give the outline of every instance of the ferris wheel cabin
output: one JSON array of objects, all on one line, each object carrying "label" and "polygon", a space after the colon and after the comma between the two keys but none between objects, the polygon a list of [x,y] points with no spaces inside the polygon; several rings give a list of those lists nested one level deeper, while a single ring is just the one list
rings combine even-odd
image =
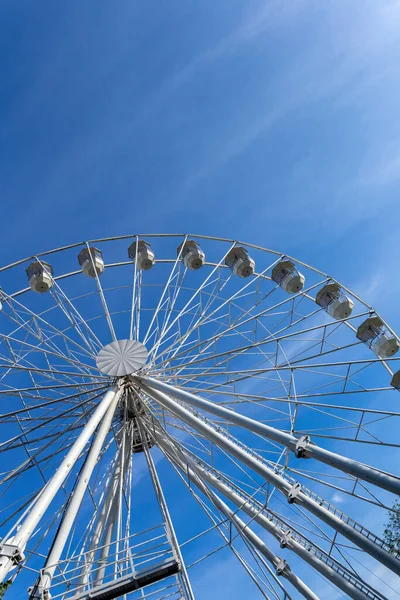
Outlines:
[{"label": "ferris wheel cabin", "polygon": [[396,338],[384,328],[384,324],[380,318],[376,316],[372,316],[364,321],[358,328],[356,335],[358,339],[366,344],[380,358],[388,358],[396,354],[399,349],[399,344]]},{"label": "ferris wheel cabin", "polygon": [[102,256],[102,252],[98,249],[94,247],[87,248],[82,249],[78,255],[78,261],[81,267],[84,274],[89,277],[94,279],[100,276],[104,271],[104,261]]},{"label": "ferris wheel cabin", "polygon": [[272,271],[272,280],[276,282],[285,292],[292,294],[297,293],[303,289],[305,281],[304,275],[299,272],[291,261],[287,260],[282,260],[276,265]]},{"label": "ferris wheel cabin", "polygon": [[204,265],[205,261],[205,253],[201,248],[198,243],[193,240],[186,240],[179,245],[177,249],[177,257],[181,254],[185,267],[192,271],[200,269]]},{"label": "ferris wheel cabin", "polygon": [[354,305],[353,301],[347,296],[343,292],[337,283],[331,283],[324,286],[318,293],[316,297],[316,303],[328,313],[332,318],[339,320],[345,319],[349,317],[353,309]]},{"label": "ferris wheel cabin", "polygon": [[247,250],[243,247],[238,246],[233,248],[226,256],[225,260],[225,264],[229,267],[234,274],[242,278],[246,278],[250,276],[254,273],[255,267],[255,262],[249,255]]},{"label": "ferris wheel cabin", "polygon": [[35,261],[29,265],[26,271],[28,278],[29,284],[32,290],[38,293],[44,293],[48,291],[54,285],[53,278],[53,271],[52,266],[48,263],[44,261]]},{"label": "ferris wheel cabin", "polygon": [[149,243],[144,240],[139,240],[138,242],[134,242],[129,246],[128,251],[128,255],[131,260],[136,261],[136,265],[138,269],[145,270],[152,268],[155,263],[155,255]]}]

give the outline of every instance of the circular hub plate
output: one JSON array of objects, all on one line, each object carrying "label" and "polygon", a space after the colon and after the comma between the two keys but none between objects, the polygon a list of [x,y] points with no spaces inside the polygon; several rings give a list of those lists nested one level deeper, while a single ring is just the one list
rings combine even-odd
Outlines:
[{"label": "circular hub plate", "polygon": [[132,340],[117,340],[103,347],[98,354],[96,358],[96,362],[97,366],[101,372],[107,375],[116,377],[129,375],[139,370],[146,362],[148,355],[146,347],[139,342]]}]

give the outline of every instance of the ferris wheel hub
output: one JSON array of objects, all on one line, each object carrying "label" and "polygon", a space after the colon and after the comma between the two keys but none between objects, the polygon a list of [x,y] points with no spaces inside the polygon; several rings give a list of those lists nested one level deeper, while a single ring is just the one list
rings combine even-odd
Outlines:
[{"label": "ferris wheel hub", "polygon": [[148,352],[145,346],[141,343],[137,341],[128,339],[117,340],[103,347],[98,354],[96,358],[96,362],[97,366],[101,372],[109,376],[118,377],[126,376],[136,372],[145,364],[148,356]]}]

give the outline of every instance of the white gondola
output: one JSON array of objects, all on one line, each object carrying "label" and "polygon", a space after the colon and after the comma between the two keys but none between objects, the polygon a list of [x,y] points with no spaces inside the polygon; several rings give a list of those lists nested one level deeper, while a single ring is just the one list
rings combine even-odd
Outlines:
[{"label": "white gondola", "polygon": [[350,298],[344,294],[340,287],[337,283],[330,283],[321,288],[316,297],[316,303],[320,306],[331,316],[335,319],[340,320],[348,318],[353,310],[354,304]]},{"label": "white gondola", "polygon": [[102,256],[102,252],[98,249],[94,247],[89,248],[85,247],[80,252],[78,255],[78,261],[82,268],[83,273],[87,276],[91,278],[96,278],[96,275],[99,276],[104,272],[104,261]]},{"label": "white gondola", "polygon": [[148,270],[154,265],[155,261],[155,255],[149,243],[144,240],[139,240],[138,242],[134,242],[129,246],[128,251],[128,255],[131,260],[136,261],[137,268],[144,270]]},{"label": "white gondola", "polygon": [[242,278],[246,278],[250,276],[254,273],[255,267],[255,262],[249,255],[246,249],[242,247],[238,246],[233,248],[226,256],[225,260],[225,264],[230,268],[232,272]]},{"label": "white gondola", "polygon": [[380,318],[376,316],[371,316],[362,323],[358,328],[356,336],[359,340],[367,344],[379,358],[388,358],[394,355],[399,349],[398,339],[385,329],[384,324]]},{"label": "white gondola", "polygon": [[187,240],[179,245],[177,249],[177,256],[181,255],[183,259],[184,265],[190,270],[198,270],[204,265],[205,261],[205,253],[201,248],[198,243],[193,240]]},{"label": "white gondola", "polygon": [[48,263],[44,261],[35,261],[29,265],[26,271],[28,278],[29,284],[32,290],[38,293],[44,293],[48,291],[52,287],[54,283],[53,278],[53,271],[52,266]]},{"label": "white gondola", "polygon": [[393,376],[391,382],[392,387],[400,391],[400,370],[393,374]]},{"label": "white gondola", "polygon": [[282,260],[273,268],[271,277],[285,292],[292,294],[297,293],[303,289],[305,281],[304,274],[300,273],[292,262],[288,260]]}]

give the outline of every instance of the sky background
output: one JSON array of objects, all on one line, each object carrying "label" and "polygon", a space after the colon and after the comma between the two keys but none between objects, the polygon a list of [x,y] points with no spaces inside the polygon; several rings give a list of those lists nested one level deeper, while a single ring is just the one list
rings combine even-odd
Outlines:
[{"label": "sky background", "polygon": [[[1,0],[0,11],[0,193],[2,212],[1,265],[53,247],[92,238],[147,232],[187,232],[236,238],[290,254],[334,276],[370,302],[395,328],[400,329],[398,306],[400,140],[399,99],[400,27],[400,2],[392,0],[211,1],[95,0],[69,2]],[[230,561],[220,573],[233,574]]]}]

